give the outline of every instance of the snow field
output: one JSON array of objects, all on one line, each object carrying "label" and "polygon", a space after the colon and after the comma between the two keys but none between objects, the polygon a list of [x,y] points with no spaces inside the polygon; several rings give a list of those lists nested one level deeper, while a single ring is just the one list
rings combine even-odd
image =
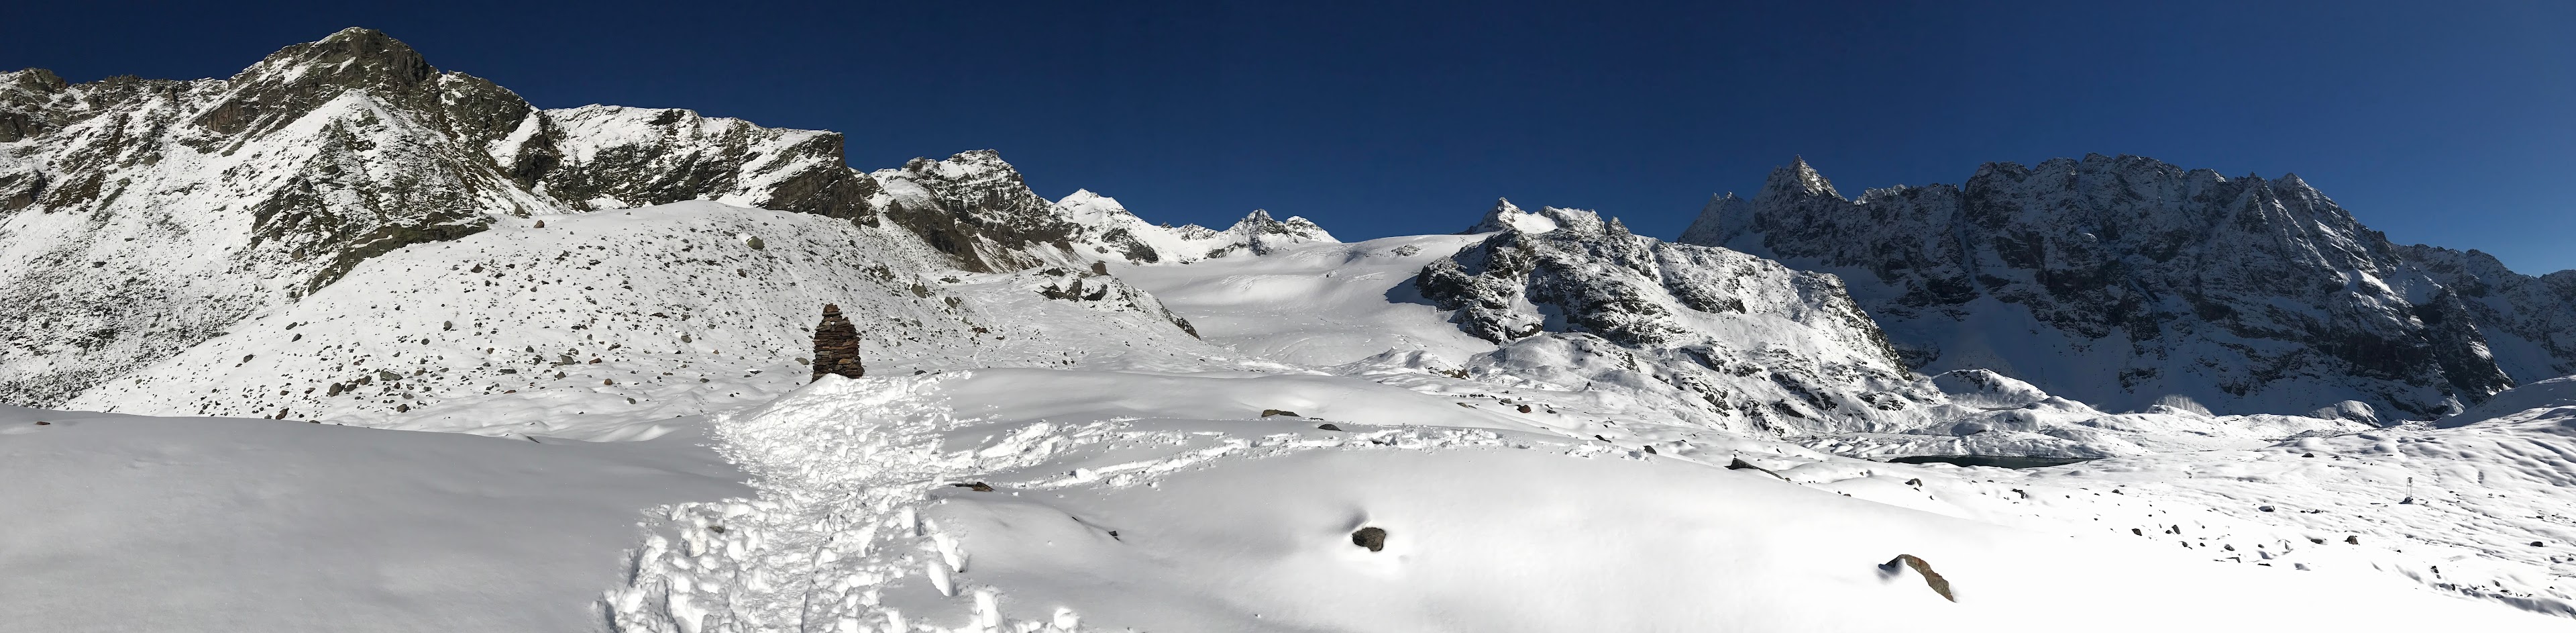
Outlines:
[{"label": "snow field", "polygon": [[642,509],[668,503],[745,496],[744,476],[687,431],[651,441],[595,443],[384,430],[266,419],[163,418],[0,407],[0,505],[12,519],[0,542],[0,630],[43,632],[166,630],[303,632],[586,631],[600,627],[596,588],[617,582],[624,570],[617,553],[640,538]]},{"label": "snow field", "polygon": [[[1848,490],[1909,488],[1895,477],[1942,478],[1934,496],[1968,496],[1942,469],[1859,462],[1773,444],[1778,453],[1721,449],[1775,466],[1781,476],[1554,434],[1453,427],[1468,409],[1394,427],[1335,420],[1265,418],[1239,405],[1251,382],[1282,400],[1336,401],[1358,380],[1010,370],[820,382],[762,408],[725,416],[716,425],[724,452],[757,476],[758,499],[674,506],[679,538],[653,538],[639,555],[635,583],[608,596],[619,627],[633,631],[1476,630],[1988,630],[1997,621],[2079,622],[2098,630],[2460,626],[2539,631],[2564,621],[2439,596],[2365,570],[2218,565],[2117,537],[2052,535],[1874,502]],[[1903,553],[1923,558],[1950,583],[1958,602],[1942,599],[1914,571],[1883,565]],[[1353,545],[1351,533],[1364,526],[1386,530],[1381,552]],[[1102,381],[1136,381],[1114,391],[1151,397],[1049,397],[1102,392]]]}]

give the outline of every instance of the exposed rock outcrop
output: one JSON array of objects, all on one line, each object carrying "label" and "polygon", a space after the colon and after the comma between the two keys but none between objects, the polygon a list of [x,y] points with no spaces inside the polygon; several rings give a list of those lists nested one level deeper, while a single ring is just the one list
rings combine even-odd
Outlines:
[{"label": "exposed rock outcrop", "polygon": [[1631,234],[1618,220],[1604,220],[1592,212],[1549,207],[1507,226],[1546,227],[1544,233],[1509,228],[1423,269],[1414,281],[1422,296],[1452,314],[1462,331],[1506,346],[1476,359],[1472,370],[1568,388],[1614,380],[1676,395],[1674,405],[1708,425],[1774,433],[1902,427],[1920,422],[1941,394],[1907,373],[1878,330],[1831,275],[1801,272],[1730,249],[1663,243]]},{"label": "exposed rock outcrop", "polygon": [[[1912,366],[1929,371],[1991,369],[2033,382],[2050,392],[2114,407],[2142,408],[2165,396],[2184,395],[2221,412],[2303,413],[2349,399],[2421,420],[2482,400],[2524,378],[2563,371],[2576,355],[2576,304],[2556,299],[2550,283],[2485,269],[2472,258],[2396,247],[2295,176],[2230,178],[2138,157],[2092,155],[2032,165],[1988,163],[1962,186],[1889,187],[1847,199],[1803,159],[1774,172],[1756,199],[1715,198],[1687,233],[1685,242],[1729,247],[1773,258],[1798,268],[1840,274]],[[2468,278],[2491,279],[2478,297],[2465,297]]]},{"label": "exposed rock outcrop", "polygon": [[1094,271],[1079,271],[1063,268],[1045,268],[1022,273],[1025,287],[1049,299],[1074,303],[1099,311],[1142,313],[1168,322],[1194,338],[1201,336],[1189,321],[1173,313],[1151,295],[1107,274]]}]

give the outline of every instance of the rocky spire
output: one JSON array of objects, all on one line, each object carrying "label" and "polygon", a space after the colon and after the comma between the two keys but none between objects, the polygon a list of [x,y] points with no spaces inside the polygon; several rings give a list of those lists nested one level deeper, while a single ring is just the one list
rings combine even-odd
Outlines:
[{"label": "rocky spire", "polygon": [[1791,165],[1778,168],[1771,173],[1760,195],[1765,198],[1784,195],[1803,197],[1818,196],[1842,197],[1820,173],[1798,156],[1794,157]]},{"label": "rocky spire", "polygon": [[860,342],[853,323],[844,317],[836,304],[824,304],[822,311],[822,319],[815,328],[813,368],[811,379],[817,380],[826,375],[838,375],[848,378],[864,377],[864,369],[860,357]]},{"label": "rocky spire", "polygon": [[1479,222],[1459,234],[1493,233],[1509,230],[1517,230],[1530,233],[1541,233],[1553,230],[1558,227],[1553,220],[1545,216],[1528,212],[1516,206],[1507,199],[1498,198],[1496,204]]}]

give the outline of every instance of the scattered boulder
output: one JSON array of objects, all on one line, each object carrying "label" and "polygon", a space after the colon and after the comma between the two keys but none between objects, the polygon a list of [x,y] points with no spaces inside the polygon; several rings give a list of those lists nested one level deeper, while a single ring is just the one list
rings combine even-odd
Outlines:
[{"label": "scattered boulder", "polygon": [[985,482],[970,482],[968,483],[954,483],[950,485],[953,487],[963,487],[979,492],[989,492],[995,489]]},{"label": "scattered boulder", "polygon": [[1352,533],[1351,537],[1354,545],[1366,548],[1374,553],[1383,550],[1388,533],[1380,527],[1364,527]]},{"label": "scattered boulder", "polygon": [[1317,428],[1321,430],[1334,431],[1342,431],[1342,429],[1336,425],[1330,423],[1326,423],[1318,426]]}]

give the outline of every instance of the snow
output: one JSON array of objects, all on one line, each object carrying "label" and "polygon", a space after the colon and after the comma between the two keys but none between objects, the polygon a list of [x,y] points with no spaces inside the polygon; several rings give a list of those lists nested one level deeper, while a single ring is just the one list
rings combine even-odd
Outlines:
[{"label": "snow", "polygon": [[[1696,417],[1669,358],[1588,335],[1553,333],[1501,344],[1469,336],[1412,288],[1415,273],[1491,235],[1290,243],[1192,261],[974,274],[952,270],[894,229],[707,201],[513,221],[455,240],[414,245],[362,263],[337,283],[79,396],[80,407],[166,415],[268,415],[286,420],[17,412],[0,426],[11,505],[63,509],[6,537],[13,587],[119,587],[11,615],[61,631],[180,621],[269,630],[851,631],[872,630],[1564,630],[1568,629],[1983,630],[2003,621],[2062,621],[2118,630],[2451,626],[2540,631],[2576,615],[2576,531],[2568,528],[2576,416],[2558,381],[2507,392],[2456,428],[2376,427],[2348,405],[2315,416],[2215,416],[2181,406],[2110,414],[2001,372],[1962,371],[1890,383],[1918,405],[1865,424],[1764,432]],[[860,316],[870,379],[806,381],[801,355],[816,306],[829,300]],[[1712,318],[1681,321],[1700,335],[1866,359],[1839,339],[1758,334],[1816,320],[1793,291],[1737,276],[1740,293],[1777,293],[1781,314],[1739,332]],[[1925,454],[2052,455],[2105,459],[2028,471],[1871,461]],[[1895,557],[1925,559],[1955,590],[1950,602]],[[1351,544],[1361,526],[1387,531],[1380,552]],[[1608,230],[1561,210],[1556,233]]]},{"label": "snow", "polygon": [[1182,266],[1114,266],[1113,273],[1148,291],[1190,319],[1208,341],[1245,353],[1310,366],[1331,366],[1358,361],[1389,350],[1421,351],[1454,364],[1496,345],[1464,334],[1433,307],[1412,296],[1410,280],[1424,265],[1478,241],[1473,236],[1409,236],[1347,244],[1323,243],[1288,247],[1267,256],[1211,259]]},{"label": "snow", "polygon": [[662,504],[746,495],[739,472],[704,447],[693,430],[646,442],[592,443],[366,429],[295,421],[213,418],[163,418],[0,407],[0,507],[13,509],[0,543],[0,628],[22,631],[234,630],[239,631],[583,631],[597,628],[596,591],[621,579],[620,553],[642,536],[643,509]]},{"label": "snow", "polygon": [[[2481,254],[2381,245],[2294,177],[2230,204],[2272,228],[2227,238],[2271,262],[2201,261],[2241,288],[2297,283],[2237,301],[2238,321],[2178,320],[2169,340],[2079,330],[2140,287],[2043,303],[2039,268],[2002,264],[2023,250],[1964,242],[1958,187],[1880,188],[1848,201],[1803,160],[1778,173],[1755,200],[1716,195],[1679,246],[1636,235],[1596,212],[1498,202],[1466,233],[1342,242],[1313,222],[1254,210],[1227,228],[1157,226],[1088,189],[1047,201],[989,149],[862,174],[841,163],[840,136],[661,109],[596,106],[539,112],[478,78],[437,73],[432,102],[364,80],[280,87],[361,70],[277,56],[230,80],[136,83],[156,96],[123,99],[110,82],[55,88],[38,74],[0,73],[0,99],[64,125],[0,155],[0,187],[49,186],[45,200],[0,222],[0,393],[82,411],[0,408],[0,508],[20,509],[0,543],[0,630],[864,631],[1983,630],[2033,623],[2091,630],[2560,630],[2576,607],[2576,377],[2551,380],[2569,279],[2515,277]],[[2366,394],[2331,364],[2246,382],[2252,357],[2291,358],[2334,340],[2246,337],[2336,319],[2361,331],[2442,337],[2461,361],[2491,360],[2524,384],[2435,423],[2404,421],[2452,404],[2431,382]],[[2101,156],[2042,167],[2158,177],[2157,186],[2013,187],[2026,210],[2223,190],[2217,174]],[[828,302],[858,323],[867,378],[808,380],[812,326]],[[2122,240],[2110,223],[2018,214],[2068,256]],[[238,135],[194,123],[237,96],[292,102]],[[1941,454],[2089,459],[2023,470],[1879,461]],[[1972,264],[2018,294],[1949,293]],[[1761,232],[1822,244],[1784,265]],[[1981,181],[2041,173],[2001,164]]]},{"label": "snow", "polygon": [[[1899,477],[1947,469],[1872,464],[1877,473],[1814,483],[1813,466],[1788,469],[1789,479],[1575,439],[1510,431],[1461,431],[1442,415],[1395,427],[1334,420],[1340,431],[1319,430],[1314,420],[1247,419],[1241,412],[1187,419],[1166,402],[1058,401],[1041,394],[1094,393],[1102,380],[1142,381],[1118,392],[1172,393],[1167,377],[1025,370],[823,381],[768,406],[718,421],[728,455],[760,475],[758,501],[682,505],[674,510],[682,536],[648,542],[635,584],[610,596],[618,626],[645,631],[860,630],[1192,630],[1196,631],[1631,630],[1988,630],[1998,621],[2082,622],[2106,630],[2447,627],[2535,630],[2564,626],[2555,619],[2436,596],[2354,566],[2316,569],[2212,564],[2103,534],[2054,535],[1845,496],[1851,489],[1908,490]],[[1939,598],[1912,572],[1882,566],[1901,553],[1925,558],[1956,589],[1957,603]],[[1279,399],[1327,399],[1328,381],[1275,386]],[[1350,533],[1365,526],[1387,532],[1382,552],[1354,546]]]},{"label": "snow", "polygon": [[885,232],[819,216],[692,202],[624,211],[553,217],[544,229],[525,219],[452,241],[416,245],[367,261],[339,282],[290,306],[234,325],[230,332],[75,397],[69,407],[160,415],[221,415],[317,419],[364,426],[568,437],[651,436],[660,421],[751,406],[803,384],[811,328],[823,303],[835,302],[872,324],[862,330],[868,363],[883,372],[958,366],[1106,363],[1124,367],[1220,367],[1216,352],[1158,315],[1047,300],[1027,290],[1026,276],[949,274],[937,268],[926,249]]}]

